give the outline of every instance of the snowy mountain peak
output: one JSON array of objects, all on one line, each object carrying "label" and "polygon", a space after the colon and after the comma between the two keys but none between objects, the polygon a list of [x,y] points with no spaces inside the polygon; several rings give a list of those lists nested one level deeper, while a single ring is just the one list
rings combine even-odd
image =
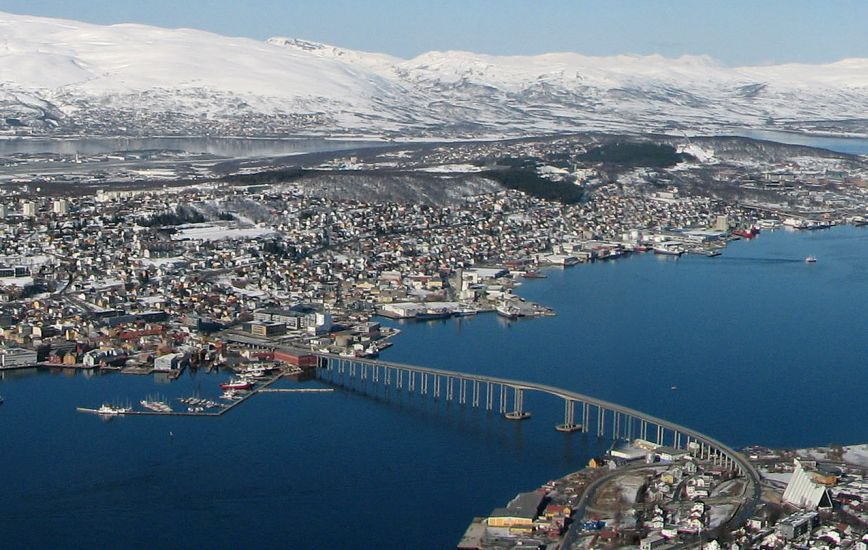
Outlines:
[{"label": "snowy mountain peak", "polygon": [[305,51],[316,51],[329,49],[333,51],[339,51],[338,49],[318,42],[310,41],[296,38],[272,37],[266,41],[270,45],[299,49]]},{"label": "snowy mountain peak", "polygon": [[733,126],[763,126],[773,121],[778,128],[822,127],[850,131],[867,131],[863,113],[868,111],[868,59],[847,59],[827,65],[795,64],[729,68],[706,56],[683,56],[674,60],[659,55],[594,57],[573,53],[556,53],[534,56],[497,56],[458,51],[429,52],[408,60],[382,54],[362,52],[295,38],[274,37],[265,42],[187,29],[166,29],[133,24],[107,26],[0,13],[0,133],[13,131],[1,122],[12,118],[36,132],[231,133],[267,134],[352,132],[357,134],[403,136],[496,136],[579,130],[645,131],[676,130],[712,131]]}]

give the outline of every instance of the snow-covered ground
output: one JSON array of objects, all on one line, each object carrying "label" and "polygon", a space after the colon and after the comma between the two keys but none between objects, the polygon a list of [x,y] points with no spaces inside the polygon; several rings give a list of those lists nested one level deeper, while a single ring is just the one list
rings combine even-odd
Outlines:
[{"label": "snow-covered ground", "polygon": [[26,276],[28,277],[0,277],[0,286],[9,286],[24,287],[32,285],[34,281],[33,277]]},{"label": "snow-covered ground", "polygon": [[167,257],[165,258],[142,258],[139,260],[142,264],[155,267],[159,267],[163,266],[170,265],[180,262],[185,262],[184,257]]},{"label": "snow-covered ground", "polygon": [[762,477],[771,481],[780,483],[784,484],[788,484],[790,479],[792,476],[792,472],[770,472],[763,470],[761,470]]},{"label": "snow-covered ground", "polygon": [[270,227],[261,226],[249,227],[230,227],[214,224],[205,223],[203,224],[190,224],[180,229],[176,233],[172,235],[172,240],[188,240],[211,241],[230,239],[247,239],[254,238],[274,233],[274,230]]},{"label": "snow-covered ground", "polygon": [[868,444],[864,445],[856,445],[844,447],[845,451],[843,455],[844,461],[849,463],[868,467]]},{"label": "snow-covered ground", "polygon": [[419,168],[418,171],[432,173],[470,173],[482,171],[482,168],[478,166],[470,164],[449,164],[445,165],[438,165]]},{"label": "snow-covered ground", "polygon": [[[455,132],[494,137],[531,131],[595,130],[698,129],[765,125],[769,119],[793,125],[817,126],[812,121],[858,119],[868,110],[868,59],[848,59],[824,65],[797,64],[729,67],[703,56],[663,57],[658,55],[594,57],[571,53],[502,57],[463,52],[430,52],[408,60],[377,53],[360,52],[291,38],[275,38],[264,42],[188,29],[167,29],[131,24],[104,26],[0,12],[0,107],[23,116],[49,113],[61,120],[74,114],[120,109],[159,113],[183,113],[216,120],[251,114],[321,116],[322,130],[349,135],[451,135]],[[708,156],[708,151],[694,150],[696,157]]]},{"label": "snow-covered ground", "polygon": [[[868,444],[863,444],[859,445],[842,446],[843,451],[841,458],[844,462],[868,468]],[[831,449],[824,447],[818,447],[820,448],[802,449],[795,451],[800,457],[818,461],[837,459],[837,456],[833,457],[829,456]]]}]

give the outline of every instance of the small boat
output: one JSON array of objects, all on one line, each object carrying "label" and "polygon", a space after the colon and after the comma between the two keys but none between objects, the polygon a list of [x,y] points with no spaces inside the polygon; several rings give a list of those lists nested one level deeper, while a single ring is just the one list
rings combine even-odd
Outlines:
[{"label": "small boat", "polygon": [[1,395],[0,397],[0,404],[1,406],[4,402],[4,399]]},{"label": "small boat", "polygon": [[97,414],[108,416],[112,416],[121,415],[132,411],[132,409],[128,407],[123,407],[115,406],[107,404],[103,404],[96,410]]},{"label": "small boat", "polygon": [[806,263],[816,263],[817,261],[816,257],[811,255],[806,257],[805,260]]},{"label": "small boat", "polygon": [[654,253],[659,255],[680,256],[684,253],[684,249],[678,246],[660,245],[653,248]]},{"label": "small boat", "polygon": [[[236,401],[242,399],[242,397],[239,393],[234,390],[229,389],[224,391],[220,398],[225,400]],[[217,404],[214,405],[217,406]]]},{"label": "small boat", "polygon": [[172,412],[172,408],[168,403],[154,399],[147,399],[140,401],[141,406],[145,408],[154,412],[168,413]]},{"label": "small boat", "polygon": [[460,305],[455,312],[455,316],[461,317],[464,316],[470,316],[478,314],[478,309],[477,309],[470,305]]},{"label": "small boat", "polygon": [[495,308],[496,313],[501,316],[508,319],[518,319],[521,315],[520,310],[517,309],[506,304],[497,304]]},{"label": "small boat", "polygon": [[221,389],[226,390],[250,390],[253,386],[253,382],[247,380],[235,379],[230,380],[230,381],[220,384]]},{"label": "small boat", "polygon": [[673,391],[677,390],[678,389],[677,385],[672,385],[670,389]]},{"label": "small boat", "polygon": [[249,366],[238,374],[242,377],[252,377],[254,378],[267,376],[272,369],[269,367],[262,365],[258,365],[254,366]]}]

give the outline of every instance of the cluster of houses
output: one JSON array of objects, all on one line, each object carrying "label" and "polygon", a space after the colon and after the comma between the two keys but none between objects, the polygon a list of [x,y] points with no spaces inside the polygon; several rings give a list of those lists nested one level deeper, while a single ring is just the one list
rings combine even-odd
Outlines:
[{"label": "cluster of houses", "polygon": [[[0,224],[0,267],[7,265],[0,280],[0,327],[5,345],[33,349],[62,340],[101,347],[102,327],[155,321],[147,315],[162,315],[176,332],[205,332],[239,326],[254,336],[277,337],[299,330],[313,337],[328,333],[335,326],[358,326],[378,312],[419,310],[438,315],[438,303],[492,301],[491,292],[503,292],[508,303],[510,291],[485,265],[513,265],[526,272],[543,263],[540,254],[572,253],[580,247],[594,257],[605,257],[620,245],[606,247],[602,240],[643,239],[637,228],[708,225],[722,215],[735,219],[744,214],[725,204],[693,198],[660,203],[602,189],[587,204],[559,205],[511,191],[469,197],[464,203],[445,207],[338,200],[304,196],[291,186],[270,189],[217,186],[172,193],[155,192],[63,198],[23,197],[8,212],[27,209],[27,216],[9,214]],[[281,321],[267,316],[273,307],[291,312]],[[512,307],[522,308],[520,301],[511,300]]]}]

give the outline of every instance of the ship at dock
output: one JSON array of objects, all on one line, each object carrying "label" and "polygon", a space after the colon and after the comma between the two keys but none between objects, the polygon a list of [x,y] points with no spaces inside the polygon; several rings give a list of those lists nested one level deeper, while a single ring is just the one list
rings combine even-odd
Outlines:
[{"label": "ship at dock", "polygon": [[129,413],[134,410],[128,406],[127,407],[104,403],[97,409],[92,409],[81,407],[76,408],[78,412],[96,414],[100,416],[108,418]]},{"label": "ship at dock", "polygon": [[658,255],[673,256],[679,257],[684,254],[685,250],[682,246],[672,243],[661,243],[654,246],[653,249],[654,253]]},{"label": "ship at dock", "polygon": [[220,384],[220,388],[224,390],[250,390],[253,386],[253,382],[243,379],[235,378]]},{"label": "ship at dock", "polygon": [[743,228],[737,229],[732,232],[733,235],[746,239],[752,239],[759,235],[759,227],[754,226],[747,228]]}]

